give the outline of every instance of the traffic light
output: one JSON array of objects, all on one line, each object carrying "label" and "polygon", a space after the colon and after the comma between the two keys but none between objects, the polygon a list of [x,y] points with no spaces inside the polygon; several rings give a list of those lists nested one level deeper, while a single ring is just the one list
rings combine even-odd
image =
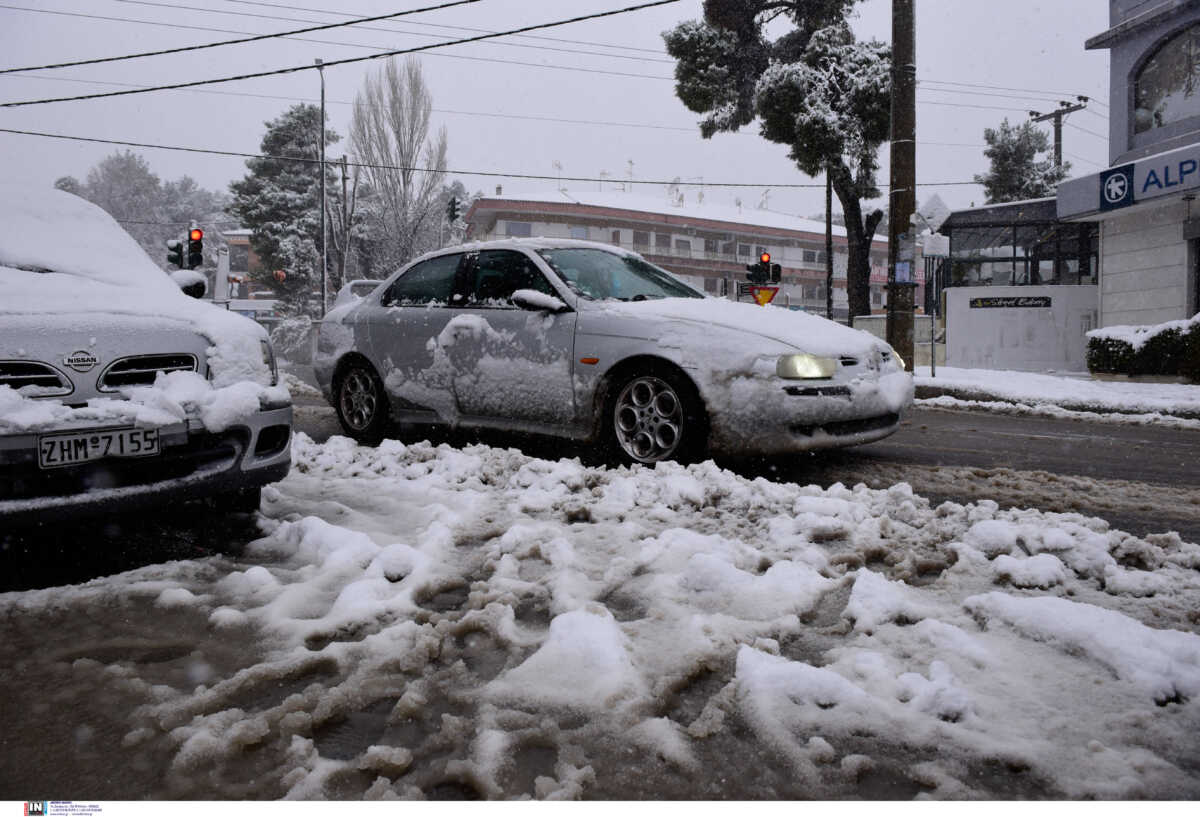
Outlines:
[{"label": "traffic light", "polygon": [[771,283],[779,283],[781,279],[781,264],[770,264],[770,273],[769,278]]},{"label": "traffic light", "polygon": [[167,240],[166,245],[168,250],[167,259],[167,263],[181,269],[184,267],[183,252],[183,242],[177,239]]},{"label": "traffic light", "polygon": [[[753,283],[760,284],[766,284],[772,275],[778,276],[779,269],[779,265],[771,265],[770,260],[771,256],[768,252],[762,252],[758,263],[746,265],[748,273],[748,280]],[[772,280],[779,281],[777,277]]]},{"label": "traffic light", "polygon": [[187,262],[187,269],[193,269],[203,264],[203,231],[193,226],[188,233]]},{"label": "traffic light", "polygon": [[457,198],[452,196],[447,203],[447,209],[446,211],[448,223],[453,223],[458,219],[459,215],[460,202]]}]

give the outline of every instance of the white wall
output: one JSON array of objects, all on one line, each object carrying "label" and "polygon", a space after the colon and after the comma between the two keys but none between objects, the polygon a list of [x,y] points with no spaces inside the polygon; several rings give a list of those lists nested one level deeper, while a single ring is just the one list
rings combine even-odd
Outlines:
[{"label": "white wall", "polygon": [[[947,300],[946,365],[954,367],[1031,371],[1086,371],[1086,331],[1097,327],[1098,287],[1093,285],[1064,286],[1020,286],[952,287],[944,290]],[[1030,297],[1050,297],[1050,308],[1026,307],[970,308],[970,299],[975,298]]]},{"label": "white wall", "polygon": [[1186,205],[1179,200],[1166,205],[1117,216],[1110,216],[1101,222],[1100,325],[1154,324],[1187,317],[1187,243],[1183,238],[1182,225],[1186,216]]}]

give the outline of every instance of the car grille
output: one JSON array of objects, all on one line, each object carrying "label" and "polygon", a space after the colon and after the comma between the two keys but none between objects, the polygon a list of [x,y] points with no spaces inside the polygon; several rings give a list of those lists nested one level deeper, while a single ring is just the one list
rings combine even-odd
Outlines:
[{"label": "car grille", "polygon": [[68,378],[52,366],[41,362],[25,361],[0,361],[0,385],[7,385],[14,389],[30,386],[38,388],[33,396],[61,396],[69,394],[73,391],[73,385]]},{"label": "car grille", "polygon": [[197,360],[192,354],[157,354],[135,356],[118,359],[107,367],[98,381],[98,390],[103,391],[113,391],[126,387],[153,384],[159,372],[167,373],[177,371],[196,371]]},{"label": "car grille", "polygon": [[831,422],[820,425],[792,425],[791,432],[809,437],[813,435],[819,430],[834,437],[854,435],[891,427],[897,424],[900,418],[897,413],[888,413],[874,417],[852,420]]}]

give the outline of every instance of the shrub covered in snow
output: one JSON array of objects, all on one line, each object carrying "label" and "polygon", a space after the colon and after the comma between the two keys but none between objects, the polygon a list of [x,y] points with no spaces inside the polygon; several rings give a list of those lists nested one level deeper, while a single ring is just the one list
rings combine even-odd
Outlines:
[{"label": "shrub covered in snow", "polygon": [[1200,382],[1200,313],[1189,319],[1173,321],[1151,326],[1113,326],[1088,332],[1087,361],[1089,370],[1093,372],[1133,375],[1181,375],[1194,382]]},{"label": "shrub covered in snow", "polygon": [[296,316],[284,320],[274,327],[270,334],[271,342],[278,356],[296,363],[311,363],[311,346],[312,320],[306,316]]}]

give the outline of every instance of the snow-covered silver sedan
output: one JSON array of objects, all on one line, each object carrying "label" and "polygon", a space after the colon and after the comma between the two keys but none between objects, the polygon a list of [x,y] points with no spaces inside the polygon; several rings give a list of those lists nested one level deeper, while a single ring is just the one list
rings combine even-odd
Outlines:
[{"label": "snow-covered silver sedan", "polygon": [[890,347],[872,336],[813,315],[707,297],[636,254],[598,243],[538,238],[485,242],[448,248],[416,259],[363,299],[332,310],[321,325],[315,362],[317,380],[348,434],[366,443],[384,438],[391,422],[498,429],[556,435],[599,444],[625,462],[651,463],[665,459],[693,459],[708,453],[783,453],[871,442],[894,432],[913,395],[912,379]]}]

